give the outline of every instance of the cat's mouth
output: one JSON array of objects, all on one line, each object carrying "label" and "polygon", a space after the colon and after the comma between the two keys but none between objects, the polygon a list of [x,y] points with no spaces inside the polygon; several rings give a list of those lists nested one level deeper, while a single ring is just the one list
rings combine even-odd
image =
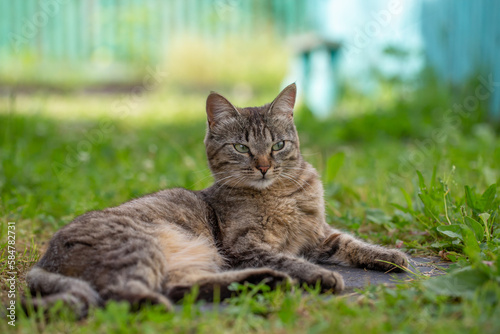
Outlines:
[{"label": "cat's mouth", "polygon": [[274,181],[274,179],[268,176],[263,175],[262,177],[258,179],[253,181],[252,184],[253,187],[259,189],[264,189],[270,186]]}]

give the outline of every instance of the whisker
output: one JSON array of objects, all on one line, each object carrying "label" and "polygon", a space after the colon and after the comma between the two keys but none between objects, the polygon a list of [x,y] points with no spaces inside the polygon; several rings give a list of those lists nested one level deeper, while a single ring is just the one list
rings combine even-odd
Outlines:
[{"label": "whisker", "polygon": [[[301,181],[303,181],[306,185],[311,186],[306,180],[301,179]],[[291,177],[294,176],[288,173],[283,172],[281,173],[289,176]]]},{"label": "whisker", "polygon": [[[230,175],[216,181],[215,184],[218,185],[219,188],[223,187],[226,184],[232,180],[230,179],[235,177],[233,176],[235,175],[231,174]],[[225,181],[224,183],[220,184],[220,182],[223,182],[221,181]]]},{"label": "whisker", "polygon": [[283,166],[283,169],[290,170],[296,170],[307,171],[308,169],[309,168],[297,167],[291,167]]},{"label": "whisker", "polygon": [[304,190],[306,189],[297,181],[291,177],[286,174],[287,173],[283,173],[279,175],[281,176],[292,181]]},{"label": "whisker", "polygon": [[237,185],[241,183],[241,181],[245,180],[245,177],[244,176],[240,176],[237,180],[237,182],[232,186],[230,191],[229,192],[226,197],[229,197],[231,193],[236,187]]}]

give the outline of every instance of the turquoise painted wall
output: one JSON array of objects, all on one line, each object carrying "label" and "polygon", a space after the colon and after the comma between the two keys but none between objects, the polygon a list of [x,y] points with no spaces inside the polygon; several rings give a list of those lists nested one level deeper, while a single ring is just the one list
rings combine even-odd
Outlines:
[{"label": "turquoise painted wall", "polygon": [[[377,92],[377,78],[371,74],[375,71],[389,77],[396,75],[403,78],[410,78],[420,71],[426,64],[432,67],[445,85],[460,86],[472,79],[479,78],[492,82],[488,97],[492,118],[500,121],[500,1],[494,0],[326,0],[317,12],[319,24],[318,32],[327,38],[342,43],[342,48],[338,61],[338,80],[344,80],[368,94]],[[406,52],[407,56],[398,58],[386,52],[389,46],[394,46]],[[316,90],[315,100],[328,101],[319,90]],[[469,103],[475,98],[471,96]]]},{"label": "turquoise painted wall", "polygon": [[110,58],[116,61],[146,61],[160,58],[168,46],[169,38],[186,33],[196,34],[208,39],[220,40],[230,35],[250,36],[256,27],[269,26],[272,32],[278,36],[285,36],[313,29],[316,23],[312,10],[318,0],[138,0],[0,0],[0,55],[16,55],[23,56],[28,54],[41,60],[53,60],[69,62],[85,62],[101,57]]},{"label": "turquoise painted wall", "polygon": [[[371,75],[373,68],[387,75],[397,75],[410,78],[426,64],[434,68],[444,83],[459,85],[472,77],[481,76],[492,83],[489,99],[493,118],[500,119],[500,1],[494,0],[252,0],[0,0],[0,66],[8,66],[8,57],[30,57],[37,60],[76,63],[92,62],[102,60],[109,62],[154,62],[162,58],[172,36],[193,33],[208,39],[221,40],[230,35],[251,36],[256,26],[268,25],[275,36],[284,37],[312,31],[323,38],[341,43],[342,47],[333,65],[327,55],[316,54],[305,91],[312,108],[323,115],[332,110],[336,85],[339,80],[348,80],[367,92],[373,91],[377,81]],[[387,46],[396,46],[405,50],[410,54],[402,60],[392,57],[385,52]],[[298,61],[292,68],[286,81],[305,80]]]},{"label": "turquoise painted wall", "polygon": [[[473,79],[478,81],[477,93],[473,96],[465,97],[463,103],[466,107],[482,99],[489,99],[492,118],[500,121],[500,1],[494,0],[477,0],[471,1],[459,0],[423,0],[421,13],[422,19],[421,31],[423,36],[426,59],[431,67],[435,69],[438,75],[444,81],[459,86],[466,80]],[[485,86],[483,90],[480,86]],[[484,90],[488,91],[488,95]]]}]

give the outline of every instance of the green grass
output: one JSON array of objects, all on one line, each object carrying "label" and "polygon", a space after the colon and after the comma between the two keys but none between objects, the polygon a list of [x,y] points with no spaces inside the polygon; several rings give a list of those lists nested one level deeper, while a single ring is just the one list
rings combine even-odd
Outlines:
[{"label": "green grass", "polygon": [[[368,287],[354,295],[336,297],[320,295],[314,290],[291,289],[269,292],[265,286],[234,287],[243,290],[241,295],[210,309],[188,296],[176,312],[167,313],[156,307],[148,307],[136,313],[128,312],[128,305],[113,303],[102,309],[92,310],[87,320],[75,322],[64,312],[51,323],[35,317],[25,318],[19,310],[15,328],[8,325],[5,316],[0,321],[0,331],[22,333],[42,332],[113,333],[193,332],[210,333],[235,332],[319,333],[432,332],[498,332],[500,328],[499,198],[497,185],[500,179],[500,140],[493,125],[480,121],[484,114],[481,108],[454,127],[438,117],[454,99],[434,87],[417,88],[409,97],[390,90],[379,100],[358,99],[347,91],[338,115],[322,121],[315,120],[305,108],[298,108],[296,118],[304,155],[323,175],[328,222],[371,242],[401,248],[410,254],[443,256],[454,262],[447,276],[431,279],[418,277],[395,288]],[[204,188],[212,184],[202,142],[205,129],[203,106],[206,92],[166,89],[160,94],[145,95],[135,110],[125,115],[112,111],[118,96],[47,95],[0,97],[0,194],[2,303],[7,303],[7,221],[16,222],[17,269],[19,273],[19,295],[24,286],[24,274],[39,256],[53,233],[83,212],[116,205],[135,197],[169,187]],[[252,104],[268,102],[277,91],[256,91]],[[436,128],[445,131],[445,139],[438,143],[428,140]],[[233,98],[237,105],[246,103]]]}]

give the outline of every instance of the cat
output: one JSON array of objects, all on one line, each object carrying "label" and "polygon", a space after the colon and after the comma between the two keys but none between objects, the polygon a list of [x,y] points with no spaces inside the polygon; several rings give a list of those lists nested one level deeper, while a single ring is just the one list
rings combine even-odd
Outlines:
[{"label": "cat", "polygon": [[211,187],[200,191],[192,191],[180,188],[164,190],[135,199],[115,207],[83,214],[55,234],[43,256],[27,275],[28,286],[34,298],[32,302],[35,307],[48,307],[59,299],[70,306],[80,318],[86,316],[89,306],[102,306],[109,300],[126,301],[137,307],[145,303],[162,304],[168,309],[195,285],[199,288],[199,298],[210,300],[216,289],[221,298],[231,297],[229,286],[232,282],[266,283],[273,287],[286,282],[304,284],[320,284],[323,291],[341,292],[344,286],[342,275],[324,268],[320,264],[337,264],[386,271],[408,265],[407,255],[399,251],[365,243],[326,224],[322,184],[316,170],[301,157],[298,134],[292,118],[296,96],[296,84],[291,84],[282,91],[272,103],[259,107],[237,108],[221,95],[213,92],[207,97],[206,108],[208,123],[204,142],[209,166],[215,181]]}]

